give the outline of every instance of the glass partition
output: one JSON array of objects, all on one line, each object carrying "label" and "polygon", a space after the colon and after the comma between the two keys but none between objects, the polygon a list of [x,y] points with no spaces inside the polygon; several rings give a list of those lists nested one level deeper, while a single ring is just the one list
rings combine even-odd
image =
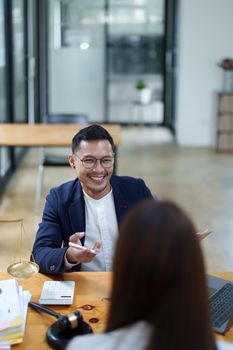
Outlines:
[{"label": "glass partition", "polygon": [[83,114],[88,115],[89,119],[102,122],[104,118],[105,80],[105,25],[102,20],[104,11],[105,1],[101,0],[49,0],[49,36],[48,59],[48,114],[55,114],[61,113],[66,114]]},{"label": "glass partition", "polygon": [[[7,87],[6,80],[6,58],[5,35],[5,31],[4,8],[4,1],[0,0],[0,123],[6,122],[8,120],[7,115],[7,96],[6,85]],[[10,158],[9,149],[5,147],[0,147],[0,182],[10,168]]]},{"label": "glass partition", "polygon": [[[89,116],[90,121],[122,123],[130,123],[135,121],[136,117],[143,114],[144,122],[155,123],[163,123],[164,113],[164,99],[165,15],[165,0],[48,0],[48,36],[49,40],[48,51],[48,114],[69,113],[82,113]],[[142,122],[138,118],[137,122]]]},{"label": "glass partition", "polygon": [[[26,45],[25,40],[26,36],[25,29],[26,18],[25,13],[25,2],[22,0],[13,0],[12,3],[12,50],[13,54],[12,59],[13,68],[12,66],[13,78],[13,117],[15,123],[25,123],[28,121],[27,114],[27,93],[26,86],[27,82],[26,73]],[[24,149],[20,147],[14,147],[14,160],[16,164],[23,153]]]},{"label": "glass partition", "polygon": [[134,122],[138,123],[145,122],[158,123],[163,121],[164,71],[165,18],[164,9],[165,7],[164,0],[109,0],[108,13],[108,34],[107,38],[108,56],[108,95],[109,119],[114,122]]},{"label": "glass partition", "polygon": [[14,113],[14,121],[18,123],[19,122],[27,122],[26,99],[26,76],[25,57],[26,59],[25,50],[25,30],[24,1],[20,0],[12,0],[12,28],[13,60],[13,82],[14,80],[13,89]]}]

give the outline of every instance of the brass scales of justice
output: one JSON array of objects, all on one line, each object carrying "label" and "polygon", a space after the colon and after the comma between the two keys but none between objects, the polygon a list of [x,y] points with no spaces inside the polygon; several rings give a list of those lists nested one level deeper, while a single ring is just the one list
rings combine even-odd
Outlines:
[{"label": "brass scales of justice", "polygon": [[[33,255],[31,255],[33,261],[27,260],[22,260],[21,255],[19,257],[19,261],[17,261],[13,263],[7,267],[7,271],[12,277],[19,278],[29,278],[31,277],[39,271],[39,266],[35,262]],[[0,224],[10,224],[19,223],[20,227],[19,247],[15,248],[20,252],[22,252],[23,236],[25,237],[26,231],[25,233],[25,228],[23,223],[23,219],[21,218],[22,219],[8,220],[0,220]]]}]

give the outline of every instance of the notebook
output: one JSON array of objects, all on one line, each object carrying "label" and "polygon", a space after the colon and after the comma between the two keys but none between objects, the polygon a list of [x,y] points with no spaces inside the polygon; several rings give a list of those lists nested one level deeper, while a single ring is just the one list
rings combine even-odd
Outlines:
[{"label": "notebook", "polygon": [[233,317],[233,282],[228,281],[214,276],[207,275],[207,281],[209,302],[212,319],[213,327],[214,331],[222,334],[225,333],[231,324],[231,320]]}]

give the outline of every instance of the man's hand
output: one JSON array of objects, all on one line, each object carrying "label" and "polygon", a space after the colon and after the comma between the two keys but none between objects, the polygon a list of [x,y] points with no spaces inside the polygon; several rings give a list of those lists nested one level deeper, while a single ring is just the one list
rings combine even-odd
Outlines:
[{"label": "man's hand", "polygon": [[[87,248],[86,250],[81,250],[71,247],[69,247],[66,252],[66,257],[69,263],[87,263],[91,261],[96,255]],[[79,240],[86,234],[83,232],[77,232],[70,236],[70,242],[80,245],[82,245],[81,241]],[[92,249],[99,251],[101,247],[101,241],[96,241]]]}]

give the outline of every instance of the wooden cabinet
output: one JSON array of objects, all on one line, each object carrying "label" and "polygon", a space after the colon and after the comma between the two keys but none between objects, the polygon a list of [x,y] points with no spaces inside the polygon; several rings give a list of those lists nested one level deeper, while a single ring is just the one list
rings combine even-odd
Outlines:
[{"label": "wooden cabinet", "polygon": [[218,96],[218,104],[217,137],[217,151],[221,152],[233,152],[233,93],[219,93]]}]

